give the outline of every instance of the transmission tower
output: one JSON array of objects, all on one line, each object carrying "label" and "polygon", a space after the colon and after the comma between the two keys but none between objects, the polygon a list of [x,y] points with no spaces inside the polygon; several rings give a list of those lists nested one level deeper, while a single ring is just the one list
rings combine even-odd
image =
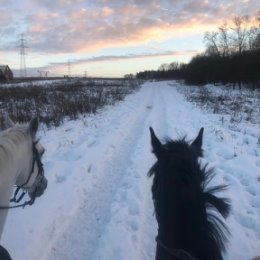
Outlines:
[{"label": "transmission tower", "polygon": [[23,38],[23,34],[21,34],[20,43],[20,45],[18,46],[20,49],[20,77],[26,77],[26,67],[25,56],[26,54],[25,49],[29,47],[25,46],[25,39]]},{"label": "transmission tower", "polygon": [[41,78],[43,77],[47,78],[48,76],[49,71],[39,70],[38,71],[38,72]]}]

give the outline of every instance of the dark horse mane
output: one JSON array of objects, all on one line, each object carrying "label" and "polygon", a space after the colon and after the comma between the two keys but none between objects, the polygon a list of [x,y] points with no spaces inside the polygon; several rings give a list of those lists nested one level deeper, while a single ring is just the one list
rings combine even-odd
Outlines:
[{"label": "dark horse mane", "polygon": [[202,144],[203,128],[201,128],[199,134],[191,144],[184,138],[177,140],[167,140],[163,145],[156,136],[152,128],[150,128],[152,147],[157,160],[148,172],[148,176],[153,176],[152,193],[155,209],[155,213],[158,223],[158,232],[157,241],[156,260],[188,259],[207,260],[222,260],[222,254],[225,250],[225,247],[229,233],[228,229],[222,219],[228,216],[230,209],[230,204],[228,199],[216,197],[214,193],[225,190],[228,187],[224,185],[209,187],[207,186],[214,176],[214,169],[207,169],[207,165],[202,167],[198,159],[203,156]]}]

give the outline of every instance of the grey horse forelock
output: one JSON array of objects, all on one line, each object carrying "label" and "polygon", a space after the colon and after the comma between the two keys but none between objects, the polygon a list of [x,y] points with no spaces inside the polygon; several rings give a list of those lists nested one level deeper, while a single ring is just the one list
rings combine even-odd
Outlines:
[{"label": "grey horse forelock", "polygon": [[25,140],[29,141],[30,140],[30,136],[28,130],[28,128],[24,126],[15,126],[15,127],[8,129],[0,133],[0,161],[3,161],[12,156],[12,153],[15,152],[16,148],[21,142]]}]

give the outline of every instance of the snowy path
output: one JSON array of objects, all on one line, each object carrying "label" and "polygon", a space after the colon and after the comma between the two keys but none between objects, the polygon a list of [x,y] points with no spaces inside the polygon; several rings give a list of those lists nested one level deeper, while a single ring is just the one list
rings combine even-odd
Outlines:
[{"label": "snowy path", "polygon": [[[139,245],[138,238],[134,231],[138,231],[142,225],[140,216],[142,207],[146,205],[147,198],[150,194],[149,181],[145,185],[146,173],[151,163],[142,167],[142,159],[146,158],[148,143],[147,133],[150,120],[151,111],[144,105],[153,102],[158,102],[156,96],[156,89],[148,94],[139,93],[132,104],[128,106],[126,111],[122,110],[109,120],[102,127],[100,132],[89,142],[75,145],[76,153],[85,154],[82,164],[85,165],[87,160],[89,165],[87,166],[89,174],[95,174],[95,179],[93,179],[88,187],[84,187],[83,198],[81,206],[76,213],[70,225],[62,238],[58,240],[57,245],[52,245],[53,252],[47,259],[65,259],[69,254],[71,259],[93,259],[112,259],[115,250],[118,257],[126,259],[139,259],[130,255],[138,251],[136,250],[131,250],[126,258],[123,257],[125,248],[127,242]],[[104,246],[106,241],[110,243],[108,248],[97,248]],[[115,244],[111,253],[109,252],[111,243]],[[149,199],[149,207],[152,216],[151,204]],[[132,235],[128,238],[129,230]],[[105,255],[96,255],[96,252]],[[114,232],[118,233],[116,238]],[[81,136],[78,140],[82,141]],[[112,229],[112,238],[110,234]],[[142,255],[140,258],[144,259]]]},{"label": "snowy path", "polygon": [[166,136],[176,137],[186,135],[191,138],[195,137],[201,126],[205,126],[205,160],[217,168],[217,177],[214,182],[230,184],[230,189],[225,195],[232,199],[234,209],[228,222],[233,234],[226,259],[247,259],[259,253],[260,243],[260,190],[257,178],[260,174],[260,150],[257,144],[257,135],[254,131],[234,132],[223,125],[217,116],[206,114],[185,101],[173,86],[169,86],[166,82],[146,83],[138,92],[128,96],[125,101],[113,107],[108,107],[98,114],[73,122],[68,122],[62,126],[42,134],[42,143],[46,146],[45,169],[49,184],[46,194],[36,202],[34,206],[23,210],[10,212],[3,237],[2,244],[8,248],[14,260],[152,260],[154,256],[157,225],[153,215],[153,206],[151,198],[151,180],[147,178],[147,172],[155,160],[150,147],[149,126],[153,126],[160,139]]}]

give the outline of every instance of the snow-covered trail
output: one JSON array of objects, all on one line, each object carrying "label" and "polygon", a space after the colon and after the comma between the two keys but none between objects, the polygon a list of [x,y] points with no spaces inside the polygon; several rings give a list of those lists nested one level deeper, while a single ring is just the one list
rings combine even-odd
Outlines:
[{"label": "snow-covered trail", "polygon": [[[127,109],[120,110],[102,125],[100,129],[96,130],[95,136],[88,140],[88,135],[85,136],[86,141],[82,142],[82,137],[79,138],[79,143],[75,144],[75,150],[70,152],[70,158],[74,154],[85,154],[81,165],[87,167],[89,175],[94,175],[90,182],[88,182],[88,177],[84,180],[86,184],[82,193],[81,205],[74,214],[73,218],[66,230],[57,240],[52,246],[52,250],[46,259],[66,259],[69,254],[71,259],[113,259],[115,251],[120,259],[148,259],[143,255],[137,256],[141,236],[145,230],[140,231],[149,216],[142,216],[150,212],[150,219],[152,216],[152,206],[150,197],[150,186],[147,180],[146,174],[152,162],[152,157],[149,153],[149,148],[148,127],[152,122],[152,113],[149,107],[155,105],[159,102],[158,95],[158,89],[155,88],[151,91],[147,88],[136,95],[134,99],[127,105]],[[124,256],[125,248],[131,249],[128,255]],[[151,240],[146,236],[143,240]],[[147,160],[147,164],[142,163]],[[155,224],[150,224],[149,228]],[[140,223],[144,219],[144,223]]]},{"label": "snow-covered trail", "polygon": [[[155,238],[157,231],[157,224],[153,215],[153,205],[151,197],[151,180],[147,178],[147,173],[155,159],[151,152],[149,126],[153,127],[160,138],[167,136],[175,138],[186,134],[191,139],[195,137],[201,126],[205,127],[204,143],[205,160],[217,168],[217,175],[214,181],[219,184],[225,183],[231,186],[226,195],[231,198],[235,207],[228,222],[233,235],[226,259],[247,259],[259,253],[260,237],[260,205],[258,199],[260,195],[259,183],[255,182],[260,166],[260,153],[255,136],[232,131],[224,126],[216,116],[205,113],[186,102],[184,97],[178,93],[174,86],[170,86],[164,81],[154,83],[147,83],[137,92],[126,97],[125,101],[104,109],[99,114],[86,117],[74,122],[67,122],[61,127],[42,133],[42,142],[46,148],[46,154],[44,159],[46,175],[49,181],[49,185],[45,195],[35,202],[33,207],[10,212],[3,237],[2,244],[9,250],[14,260],[133,260],[153,260],[155,251]],[[237,167],[238,158],[246,164],[242,170]],[[234,149],[238,156],[234,157]]]}]

